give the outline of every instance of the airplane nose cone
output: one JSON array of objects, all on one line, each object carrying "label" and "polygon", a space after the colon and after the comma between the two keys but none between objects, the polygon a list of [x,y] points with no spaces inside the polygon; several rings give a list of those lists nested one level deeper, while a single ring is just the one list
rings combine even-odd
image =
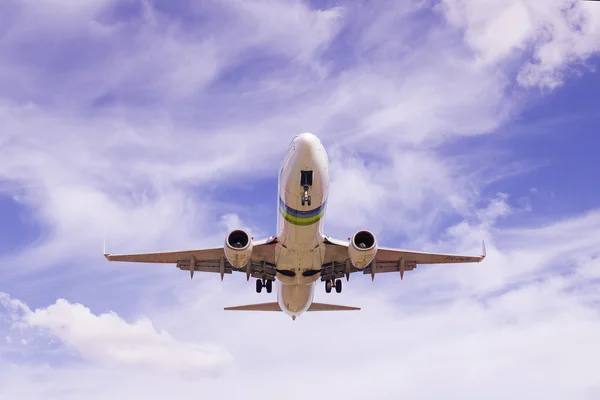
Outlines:
[{"label": "airplane nose cone", "polygon": [[294,144],[297,150],[298,150],[302,153],[311,153],[316,151],[321,145],[321,143],[317,136],[311,133],[303,133],[296,136],[294,140]]},{"label": "airplane nose cone", "polygon": [[316,141],[318,142],[319,140],[316,135],[315,135],[311,133],[303,133],[298,135],[297,135],[295,139],[299,142],[312,142]]}]

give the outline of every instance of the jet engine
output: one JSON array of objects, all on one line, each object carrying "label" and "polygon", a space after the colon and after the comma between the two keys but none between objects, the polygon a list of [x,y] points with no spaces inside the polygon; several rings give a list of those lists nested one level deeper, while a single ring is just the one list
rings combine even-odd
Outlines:
[{"label": "jet engine", "polygon": [[226,258],[231,265],[236,268],[240,268],[244,267],[251,257],[253,248],[252,239],[246,231],[238,229],[230,232],[226,236],[224,249]]},{"label": "jet engine", "polygon": [[350,260],[355,267],[361,270],[367,267],[375,257],[377,250],[377,244],[375,236],[370,231],[362,230],[355,233],[351,239],[348,249]]}]

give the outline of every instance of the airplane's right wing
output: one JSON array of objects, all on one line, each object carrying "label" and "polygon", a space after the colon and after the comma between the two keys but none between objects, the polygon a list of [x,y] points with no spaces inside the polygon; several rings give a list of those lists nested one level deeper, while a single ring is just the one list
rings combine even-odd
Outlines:
[{"label": "airplane's right wing", "polygon": [[479,256],[447,254],[443,253],[431,253],[389,248],[379,248],[376,253],[375,258],[367,267],[362,270],[355,268],[350,261],[348,255],[348,250],[349,242],[328,237],[325,241],[325,254],[324,267],[321,274],[321,280],[324,281],[345,276],[348,278],[351,273],[360,272],[364,274],[370,274],[373,280],[376,273],[398,272],[402,278],[405,272],[414,270],[419,264],[449,264],[481,262],[485,257],[485,244],[483,247],[483,254]]}]

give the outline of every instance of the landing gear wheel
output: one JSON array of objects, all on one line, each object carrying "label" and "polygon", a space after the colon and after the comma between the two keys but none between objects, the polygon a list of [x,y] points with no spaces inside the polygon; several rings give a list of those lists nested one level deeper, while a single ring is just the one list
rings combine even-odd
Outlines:
[{"label": "landing gear wheel", "polygon": [[335,288],[337,293],[341,293],[342,289],[342,281],[338,279],[338,280],[335,281]]},{"label": "landing gear wheel", "polygon": [[272,291],[272,285],[273,281],[269,280],[267,280],[265,285],[266,287],[266,289],[267,293],[271,293]]},{"label": "landing gear wheel", "polygon": [[301,198],[301,203],[303,207],[306,203],[309,207],[311,204],[311,197],[308,193],[309,187],[310,186],[306,185],[304,187],[303,185],[304,192],[303,196]]},{"label": "landing gear wheel", "polygon": [[263,284],[261,280],[259,279],[257,279],[256,284],[256,291],[257,293],[261,293],[263,286]]},{"label": "landing gear wheel", "polygon": [[331,293],[332,285],[332,284],[331,280],[329,280],[325,282],[325,287],[326,293]]}]

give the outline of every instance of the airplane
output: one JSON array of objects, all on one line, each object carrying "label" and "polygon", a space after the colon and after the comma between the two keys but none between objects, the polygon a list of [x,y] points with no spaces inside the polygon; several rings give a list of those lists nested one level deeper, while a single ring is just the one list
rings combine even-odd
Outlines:
[{"label": "airplane", "polygon": [[367,230],[359,230],[347,241],[324,235],[323,222],[327,207],[330,181],[328,156],[322,143],[315,134],[303,133],[294,137],[289,146],[280,168],[278,180],[278,215],[275,235],[264,239],[256,240],[244,229],[234,229],[226,234],[223,246],[192,250],[138,254],[107,254],[105,247],[104,256],[110,261],[175,264],[180,270],[189,271],[192,280],[195,272],[206,272],[219,273],[223,282],[224,275],[236,272],[245,273],[247,281],[252,277],[256,279],[256,292],[260,294],[264,287],[267,293],[272,293],[273,282],[277,280],[277,302],[272,302],[231,307],[224,310],[259,311],[282,311],[294,320],[303,312],[361,310],[357,307],[313,302],[316,281],[324,282],[326,292],[331,293],[333,287],[338,294],[342,291],[342,277],[348,281],[351,274],[357,273],[370,274],[373,281],[376,274],[397,272],[402,280],[405,272],[412,271],[420,264],[466,263],[481,262],[485,257],[485,242],[481,256],[468,256],[420,252],[389,248],[379,247],[375,235]]}]

